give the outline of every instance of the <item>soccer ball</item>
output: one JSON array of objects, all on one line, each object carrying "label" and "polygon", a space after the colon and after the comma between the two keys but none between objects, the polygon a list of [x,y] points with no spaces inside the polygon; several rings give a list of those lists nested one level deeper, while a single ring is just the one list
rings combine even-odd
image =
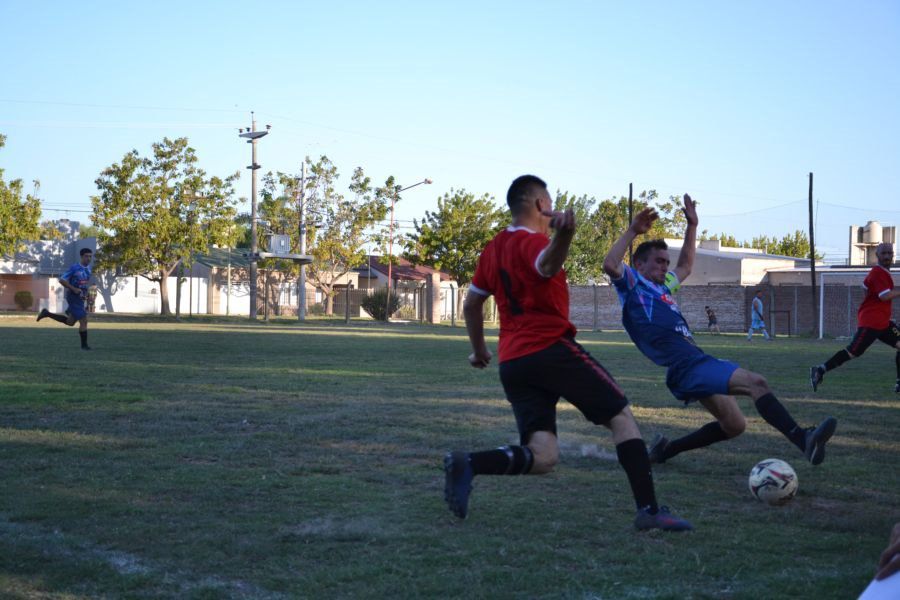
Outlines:
[{"label": "soccer ball", "polygon": [[773,506],[783,505],[790,501],[797,493],[799,482],[794,469],[787,463],[779,459],[771,458],[759,462],[752,469],[749,476],[749,488],[754,497],[761,501]]}]

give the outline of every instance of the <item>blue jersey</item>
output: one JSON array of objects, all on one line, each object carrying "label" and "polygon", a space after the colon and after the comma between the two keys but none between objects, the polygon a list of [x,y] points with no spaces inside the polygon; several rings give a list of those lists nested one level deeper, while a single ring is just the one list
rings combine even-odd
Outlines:
[{"label": "blue jersey", "polygon": [[[65,281],[71,285],[82,290],[86,295],[89,287],[92,274],[90,266],[83,266],[79,262],[69,267],[66,272],[58,278]],[[74,294],[66,287],[66,298],[67,302],[72,302],[71,298],[81,298]]]},{"label": "blue jersey", "polygon": [[689,327],[672,295],[681,287],[675,272],[668,272],[664,284],[657,284],[645,278],[634,269],[623,263],[623,277],[611,281],[616,289],[623,308],[623,324],[630,337],[640,351],[658,365],[671,366],[693,361],[705,355],[695,344]]}]

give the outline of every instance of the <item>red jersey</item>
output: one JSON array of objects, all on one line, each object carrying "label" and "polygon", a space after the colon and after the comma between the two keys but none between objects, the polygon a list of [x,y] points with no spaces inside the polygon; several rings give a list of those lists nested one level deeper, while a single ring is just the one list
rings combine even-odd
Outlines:
[{"label": "red jersey", "polygon": [[892,301],[881,301],[880,296],[892,290],[894,286],[892,277],[889,271],[880,265],[875,265],[865,279],[863,285],[866,290],[866,295],[858,311],[858,327],[863,327],[880,330],[885,329],[889,327],[892,311]]},{"label": "red jersey", "polygon": [[500,325],[498,355],[501,363],[539,351],[552,345],[565,336],[573,336],[578,332],[569,320],[569,298],[565,272],[561,270],[552,277],[545,277],[539,272],[538,263],[541,255],[551,242],[547,236],[522,227],[510,227],[496,235],[482,252],[469,290],[486,296],[494,295],[500,316]]}]

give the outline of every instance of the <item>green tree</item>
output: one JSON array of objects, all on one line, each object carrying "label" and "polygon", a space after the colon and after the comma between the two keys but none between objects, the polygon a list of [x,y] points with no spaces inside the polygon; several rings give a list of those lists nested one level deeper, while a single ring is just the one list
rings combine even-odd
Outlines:
[{"label": "green tree", "polygon": [[[37,197],[39,182],[34,181],[34,193],[23,196],[23,184],[21,179],[12,180],[8,183],[3,179],[4,170],[0,167],[0,257],[13,254],[22,248],[24,242],[39,239],[41,232],[39,222],[41,210],[40,201]],[[0,134],[0,149],[5,146],[6,136]]]},{"label": "green tree", "polygon": [[452,190],[439,197],[436,212],[426,211],[425,216],[421,221],[414,219],[415,232],[405,237],[403,257],[413,263],[428,266],[447,272],[460,286],[467,285],[472,280],[481,250],[509,221],[508,212],[496,207],[493,197],[487,194],[477,197],[464,189]]},{"label": "green tree", "polygon": [[181,260],[189,264],[194,253],[204,252],[213,244],[230,245],[235,214],[232,183],[239,177],[238,172],[224,179],[208,175],[197,166],[198,159],[186,138],[165,139],[152,145],[152,157],[141,157],[136,149],[127,153],[120,162],[104,169],[96,180],[100,194],[91,198],[93,210],[92,223],[99,228],[97,269],[119,267],[126,272],[140,275],[159,284],[162,315],[171,314],[168,299],[167,280]]},{"label": "green tree", "polygon": [[[370,181],[360,166],[354,170],[349,187],[350,195],[346,197],[335,190],[338,175],[337,167],[324,155],[314,162],[307,156],[308,175],[304,192],[307,227],[307,253],[314,258],[307,271],[309,280],[326,293],[326,314],[333,315],[333,300],[338,282],[354,268],[363,265],[366,259],[365,243],[369,241],[368,231],[378,221],[384,218],[386,211],[384,197],[375,194]],[[263,213],[273,228],[282,227],[296,241],[299,229],[299,217],[295,200],[300,180],[299,176],[280,174],[272,180],[275,187],[281,186],[282,193],[266,200]]]}]

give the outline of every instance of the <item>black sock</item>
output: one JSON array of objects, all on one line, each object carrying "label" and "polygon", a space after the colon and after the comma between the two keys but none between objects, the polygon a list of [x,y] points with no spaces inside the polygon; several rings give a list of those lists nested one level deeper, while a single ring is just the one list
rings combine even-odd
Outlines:
[{"label": "black sock", "polygon": [[521,446],[504,446],[496,449],[472,453],[468,455],[474,474],[513,475],[527,474],[531,470],[533,463],[533,454],[529,448]]},{"label": "black sock", "polygon": [[845,348],[836,353],[824,363],[825,372],[832,370],[849,361],[851,357],[849,353]]},{"label": "black sock", "polygon": [[895,356],[895,360],[897,376],[897,380],[900,381],[900,351],[898,351]]},{"label": "black sock", "polygon": [[618,459],[627,475],[638,510],[647,507],[652,515],[658,511],[657,499],[656,500],[651,467],[646,446],[642,439],[634,438],[621,443],[616,446]]},{"label": "black sock", "polygon": [[728,437],[722,429],[718,421],[714,421],[687,435],[675,440],[671,440],[664,448],[662,459],[666,460],[682,452],[707,446],[728,439]]},{"label": "black sock", "polygon": [[45,316],[60,323],[68,325],[68,319],[66,316],[60,315],[53,313],[49,313]]},{"label": "black sock", "polygon": [[805,430],[801,428],[791,416],[786,409],[771,392],[755,400],[755,405],[758,412],[766,422],[779,431],[801,450],[805,450]]},{"label": "black sock", "polygon": [[81,339],[81,346],[82,348],[87,347],[87,331],[79,331],[79,335]]}]

